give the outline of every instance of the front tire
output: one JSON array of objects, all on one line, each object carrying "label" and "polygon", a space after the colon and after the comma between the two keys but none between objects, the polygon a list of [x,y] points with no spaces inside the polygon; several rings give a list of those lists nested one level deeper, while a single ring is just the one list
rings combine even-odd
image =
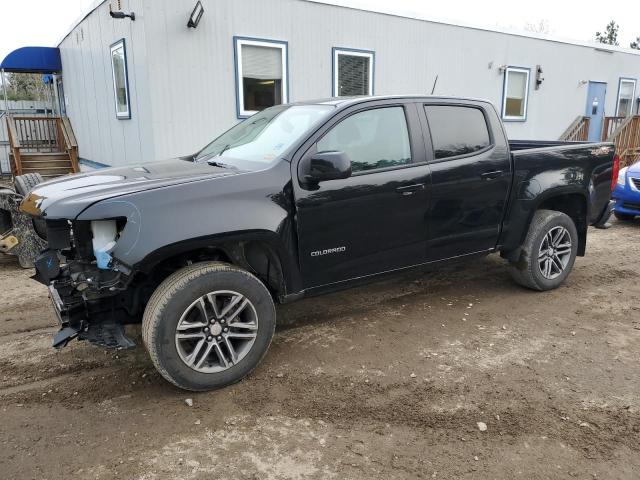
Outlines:
[{"label": "front tire", "polygon": [[577,255],[578,241],[578,234],[573,220],[567,215],[561,212],[548,210],[539,210],[534,215],[526,238],[521,248],[521,253],[518,261],[511,264],[510,272],[516,283],[534,290],[543,291],[554,289],[561,285],[572,270]]},{"label": "front tire", "polygon": [[274,334],[276,319],[274,303],[270,293],[263,283],[251,273],[229,264],[218,262],[205,262],[186,267],[169,276],[154,292],[145,309],[142,325],[143,340],[155,367],[165,379],[182,389],[194,391],[206,391],[224,387],[240,380],[250,373],[260,362],[266,353]]}]

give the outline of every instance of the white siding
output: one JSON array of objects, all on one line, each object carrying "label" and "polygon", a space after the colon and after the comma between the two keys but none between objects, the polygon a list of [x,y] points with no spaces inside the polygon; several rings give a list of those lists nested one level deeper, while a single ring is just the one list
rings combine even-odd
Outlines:
[{"label": "white siding", "polygon": [[[443,24],[297,0],[201,0],[206,11],[197,30],[185,27],[195,0],[129,0],[122,9],[136,11],[136,21],[109,19],[106,3],[77,26],[61,46],[66,93],[71,100],[70,113],[79,140],[81,156],[110,165],[191,153],[237,122],[233,43],[234,36],[288,41],[289,51],[289,99],[293,101],[332,96],[332,47],[342,47],[375,51],[375,94],[430,93],[437,75],[436,94],[478,97],[491,100],[499,111],[502,103],[503,75],[499,68],[505,65],[531,68],[527,121],[505,123],[510,138],[533,139],[556,139],[577,116],[585,113],[588,79],[607,82],[606,115],[614,115],[619,76],[640,79],[640,55],[622,52],[606,53],[590,47]],[[127,42],[132,119],[118,121],[114,117],[108,46],[123,36]],[[535,89],[535,65],[543,66],[545,81],[539,90]],[[86,40],[76,45],[74,35],[82,29]]]},{"label": "white siding", "polygon": [[[151,101],[146,87],[148,83],[144,61],[146,53],[143,21],[113,20],[108,13],[108,3],[104,3],[83,20],[63,41],[60,46],[63,68],[63,80],[67,105],[67,111],[78,140],[80,157],[109,165],[120,165],[154,159],[153,141],[150,128],[151,114]],[[115,112],[112,73],[110,59],[110,45],[122,38],[125,38],[128,68],[129,90],[132,116],[131,120],[116,119]],[[123,1],[123,8],[142,11],[142,2],[139,0]]]}]

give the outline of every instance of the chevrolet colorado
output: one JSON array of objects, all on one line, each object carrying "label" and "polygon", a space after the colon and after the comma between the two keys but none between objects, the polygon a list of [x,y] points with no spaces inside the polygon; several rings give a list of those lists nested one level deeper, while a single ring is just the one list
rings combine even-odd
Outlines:
[{"label": "chevrolet colorado", "polygon": [[196,154],[182,158],[78,174],[37,185],[22,202],[21,209],[46,225],[46,248],[36,260],[37,278],[47,286],[62,329],[54,338],[56,348],[77,337],[105,347],[133,347],[122,326],[142,321],[142,338],[154,364],[163,377],[182,389],[198,391],[218,388],[240,380],[260,362],[270,343],[275,329],[275,304],[371,281],[384,274],[499,252],[507,261],[515,282],[540,292],[557,287],[568,277],[577,256],[584,256],[588,226],[603,224],[610,215],[612,186],[616,186],[618,163],[612,143],[508,141],[499,116],[488,101],[439,97],[391,96],[335,99],[273,106],[234,126]]}]

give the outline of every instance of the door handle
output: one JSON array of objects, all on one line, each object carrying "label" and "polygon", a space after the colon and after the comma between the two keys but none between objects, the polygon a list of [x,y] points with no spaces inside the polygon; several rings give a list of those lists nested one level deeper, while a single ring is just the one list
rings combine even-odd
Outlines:
[{"label": "door handle", "polygon": [[491,171],[481,174],[481,178],[484,180],[490,180],[498,178],[502,176],[504,171],[496,170],[495,171]]},{"label": "door handle", "polygon": [[396,192],[405,196],[411,195],[417,191],[426,189],[425,188],[425,184],[423,183],[418,183],[420,184],[415,184],[404,186],[403,186],[396,188]]}]

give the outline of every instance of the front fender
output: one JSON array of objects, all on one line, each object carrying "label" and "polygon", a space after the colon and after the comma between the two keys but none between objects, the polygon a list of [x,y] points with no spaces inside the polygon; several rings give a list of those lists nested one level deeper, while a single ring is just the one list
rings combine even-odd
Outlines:
[{"label": "front fender", "polygon": [[292,212],[286,189],[291,177],[284,177],[277,167],[269,170],[235,175],[222,179],[171,186],[122,196],[97,202],[81,213],[75,220],[98,220],[121,217],[128,219],[110,255],[130,267],[137,265],[154,252],[173,245],[177,245],[194,240],[237,232],[256,231],[270,232],[278,236],[287,235],[291,232]]}]

